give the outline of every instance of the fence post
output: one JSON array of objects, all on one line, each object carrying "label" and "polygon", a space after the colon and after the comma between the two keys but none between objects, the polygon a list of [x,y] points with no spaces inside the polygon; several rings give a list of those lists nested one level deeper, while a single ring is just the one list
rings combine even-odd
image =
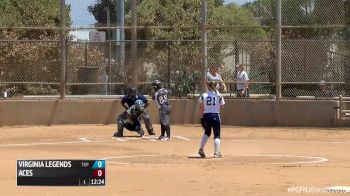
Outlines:
[{"label": "fence post", "polygon": [[[234,67],[233,65],[234,69],[234,78],[236,82],[237,80],[237,75],[238,71],[237,70],[236,65],[240,63],[240,58],[239,60],[240,52],[238,43],[238,39],[235,39],[234,45],[234,49],[233,54],[234,52]],[[236,89],[231,86],[233,86],[231,82],[230,85],[230,95],[231,97],[231,92],[233,88],[234,90]],[[243,62],[243,53],[242,55],[242,64]],[[237,86],[235,85],[234,85],[235,87]]]},{"label": "fence post", "polygon": [[167,42],[168,48],[168,63],[167,61],[168,67],[168,82],[167,80],[168,84],[168,88],[171,88],[171,42],[169,42],[171,41]]},{"label": "fence post", "polygon": [[201,23],[201,66],[202,71],[200,79],[200,89],[203,93],[205,90],[205,80],[206,76],[207,60],[207,33],[206,29],[207,17],[207,0],[201,0],[201,17],[200,15]]},{"label": "fence post", "polygon": [[277,49],[276,53],[277,57],[276,70],[276,87],[275,85],[276,91],[276,99],[279,100],[283,97],[282,96],[281,89],[282,91],[281,84],[281,65],[282,61],[281,57],[282,53],[282,39],[281,18],[282,20],[281,13],[281,0],[276,0],[276,17],[277,21],[276,28],[276,37]]},{"label": "fence post", "polygon": [[[112,32],[110,28],[111,26],[111,19],[110,6],[104,8],[106,12],[107,16],[107,26],[108,28],[107,33],[108,41],[108,45],[106,49],[108,54],[107,65],[108,66],[104,67],[104,71],[105,71],[107,76],[108,76],[107,80],[102,81],[105,82],[109,83],[109,85],[105,84],[102,85],[104,86],[103,88],[105,92],[102,92],[106,95],[111,95],[112,93],[111,91],[112,87],[110,83],[111,83],[111,78],[112,74],[111,68],[112,50]],[[107,71],[108,68],[108,73]]]},{"label": "fence post", "polygon": [[132,0],[131,9],[131,24],[132,22],[131,31],[131,41],[132,39],[131,46],[131,65],[129,68],[129,69],[131,72],[131,77],[133,77],[129,80],[131,81],[133,85],[137,85],[137,70],[138,68],[136,64],[137,62],[137,41],[136,43],[137,35],[137,0]]},{"label": "fence post", "polygon": [[[125,0],[115,0],[117,5],[115,12],[116,12],[117,27],[118,27],[115,31],[114,36],[115,34],[116,46],[116,54],[115,56],[118,63],[119,68],[125,69],[127,72],[128,74],[128,71],[129,67],[125,67]],[[130,79],[126,78],[125,78],[126,82]],[[112,77],[112,76],[113,75],[109,76]],[[112,91],[111,91],[112,93],[114,92]]]},{"label": "fence post", "polygon": [[338,102],[339,106],[339,111],[338,116],[339,114],[339,119],[342,119],[342,114],[343,113],[342,109],[343,111],[342,107],[343,103],[342,105],[343,99],[342,95],[340,95],[339,98],[339,104]]},{"label": "fence post", "polygon": [[60,68],[61,72],[60,79],[60,99],[64,99],[65,98],[66,90],[66,40],[65,19],[65,0],[60,0]]},{"label": "fence post", "polygon": [[239,50],[238,41],[239,40],[235,39],[234,46],[235,46],[234,49],[234,53],[235,57],[234,61],[235,65],[239,64],[239,52],[240,54]]}]

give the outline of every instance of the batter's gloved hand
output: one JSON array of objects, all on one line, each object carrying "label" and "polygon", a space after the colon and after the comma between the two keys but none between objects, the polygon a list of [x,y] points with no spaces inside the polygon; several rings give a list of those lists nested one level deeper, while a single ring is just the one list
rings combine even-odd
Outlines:
[{"label": "batter's gloved hand", "polygon": [[201,125],[203,128],[204,130],[205,128],[205,123],[203,118],[201,118],[200,121],[201,121]]}]

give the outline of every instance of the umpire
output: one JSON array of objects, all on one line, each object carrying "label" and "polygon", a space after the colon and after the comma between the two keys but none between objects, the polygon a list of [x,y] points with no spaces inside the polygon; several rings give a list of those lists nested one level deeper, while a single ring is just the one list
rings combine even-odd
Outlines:
[{"label": "umpire", "polygon": [[[123,123],[127,118],[127,111],[133,104],[134,106],[135,101],[139,99],[142,100],[145,105],[144,108],[147,108],[149,104],[148,100],[144,95],[137,93],[137,92],[135,88],[136,87],[130,86],[126,88],[125,95],[122,99],[121,101],[121,105],[125,108],[125,111],[121,113],[118,117],[117,122],[117,132],[114,133],[114,137],[123,137]],[[146,129],[149,135],[155,135],[151,121],[150,116],[146,110],[145,109],[141,117],[144,120]]]}]

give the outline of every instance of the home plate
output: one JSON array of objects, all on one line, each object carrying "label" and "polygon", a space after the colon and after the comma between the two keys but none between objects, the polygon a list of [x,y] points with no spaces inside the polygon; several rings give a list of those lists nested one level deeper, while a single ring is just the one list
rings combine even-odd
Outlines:
[{"label": "home plate", "polygon": [[332,192],[350,193],[350,186],[333,186],[335,187],[330,187],[326,188],[327,191]]}]

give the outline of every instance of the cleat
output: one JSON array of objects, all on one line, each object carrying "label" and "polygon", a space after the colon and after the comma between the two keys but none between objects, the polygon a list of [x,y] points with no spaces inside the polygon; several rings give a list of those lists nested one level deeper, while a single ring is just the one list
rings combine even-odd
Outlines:
[{"label": "cleat", "polygon": [[164,137],[165,136],[160,136],[156,139],[158,140],[162,140]]},{"label": "cleat", "polygon": [[220,152],[216,152],[215,154],[214,152],[214,158],[222,158],[222,154]]},{"label": "cleat", "polygon": [[123,137],[123,133],[124,132],[118,131],[114,133],[113,137]]},{"label": "cleat", "polygon": [[203,149],[199,149],[198,155],[199,154],[201,158],[205,158],[206,157],[204,152]]},{"label": "cleat", "polygon": [[163,137],[159,140],[164,141],[169,141],[171,139],[168,137]]},{"label": "cleat", "polygon": [[155,133],[153,129],[149,130],[147,130],[149,135],[155,135]]}]

